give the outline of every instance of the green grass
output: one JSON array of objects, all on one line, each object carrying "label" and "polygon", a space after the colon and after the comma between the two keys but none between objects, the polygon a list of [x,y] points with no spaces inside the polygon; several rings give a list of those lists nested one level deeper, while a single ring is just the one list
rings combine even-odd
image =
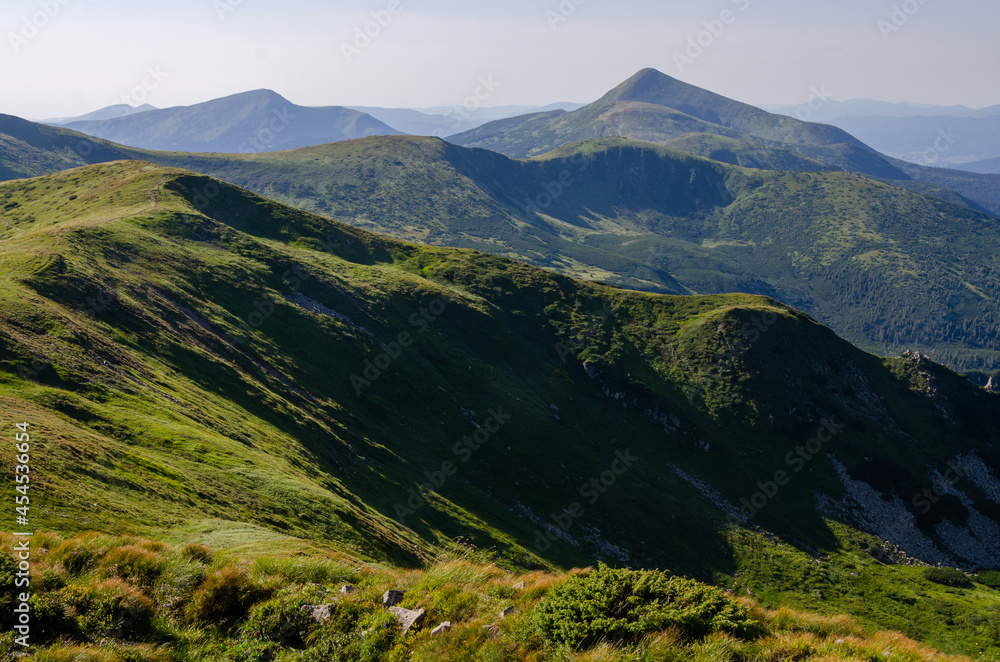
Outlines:
[{"label": "green grass", "polygon": [[[589,565],[601,557],[636,567],[663,568],[719,583],[751,566],[725,515],[672,468],[707,482],[732,504],[749,497],[832,415],[846,428],[827,452],[882,494],[912,495],[931,483],[928,471],[973,451],[995,468],[999,399],[945,369],[914,358],[883,361],[856,349],[806,316],[765,297],[748,295],[664,296],[587,283],[480,252],[405,244],[270,202],[243,190],[177,170],[128,161],[0,185],[0,197],[17,197],[19,210],[0,245],[0,400],[8,423],[29,422],[39,479],[32,504],[33,524],[67,534],[92,530],[228,548],[214,556],[212,572],[239,560],[282,553],[331,557],[352,567],[424,568],[457,538],[493,553],[496,565],[510,572]],[[843,489],[830,458],[821,453],[752,521],[800,547],[835,553],[844,535],[815,505],[814,492],[840,499]],[[912,507],[917,527],[936,545],[948,548],[935,529],[946,516],[962,525],[965,507],[948,502],[925,514]],[[343,579],[342,566],[262,566],[260,577]],[[72,567],[77,576],[96,570],[111,543],[98,537]],[[864,618],[865,627],[898,627],[893,613],[863,613],[862,605],[844,602],[844,610]],[[442,613],[463,614],[478,608],[459,593],[438,598]],[[950,652],[972,652],[978,625],[945,642]],[[989,496],[970,480],[957,487],[989,514]],[[545,522],[564,522],[567,536],[547,544]],[[385,366],[360,389],[351,375],[364,375],[367,361]],[[772,577],[760,585],[790,599],[797,591]],[[600,494],[585,488],[613,473],[613,486]],[[194,200],[210,185],[217,193],[200,210]],[[759,564],[773,574],[788,560],[775,557]],[[481,447],[462,445],[479,430]],[[920,638],[939,636],[929,624]]]}]

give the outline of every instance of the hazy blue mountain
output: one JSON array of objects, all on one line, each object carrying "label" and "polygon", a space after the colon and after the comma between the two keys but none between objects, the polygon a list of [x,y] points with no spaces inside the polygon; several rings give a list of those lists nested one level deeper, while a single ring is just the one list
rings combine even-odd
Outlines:
[{"label": "hazy blue mountain", "polygon": [[890,102],[868,99],[855,99],[844,101],[836,101],[828,98],[821,103],[813,101],[811,106],[804,103],[800,104],[762,105],[759,107],[770,112],[796,117],[807,114],[802,108],[807,108],[809,121],[832,123],[836,125],[835,120],[845,117],[868,117],[873,116],[896,117],[931,116],[964,116],[980,114],[1000,114],[1000,107],[975,109],[960,105],[949,106],[903,102]]},{"label": "hazy blue mountain", "polygon": [[82,121],[93,121],[118,118],[130,115],[137,114],[158,109],[150,104],[143,104],[139,106],[132,106],[128,104],[114,104],[83,115],[72,117],[52,118],[44,120],[40,120],[40,123],[62,125]]},{"label": "hazy blue mountain", "polygon": [[458,132],[471,130],[491,121],[528,113],[560,109],[565,110],[574,110],[585,105],[572,103],[557,103],[542,107],[520,106],[476,107],[470,102],[468,106],[462,105],[415,109],[411,108],[390,108],[359,106],[350,106],[355,110],[366,113],[387,124],[405,133],[412,135],[444,137]]},{"label": "hazy blue mountain", "polygon": [[277,151],[375,135],[397,135],[401,132],[366,114],[342,107],[311,108],[295,105],[271,90],[256,90],[198,104],[151,111],[107,120],[73,122],[64,126],[90,135],[139,148],[172,151],[227,152],[244,153]]},{"label": "hazy blue mountain", "polygon": [[865,117],[843,117],[831,122],[851,133],[880,152],[921,165],[961,168],[968,164],[1000,156],[1000,114],[980,116],[926,116],[904,117],[871,116]]}]

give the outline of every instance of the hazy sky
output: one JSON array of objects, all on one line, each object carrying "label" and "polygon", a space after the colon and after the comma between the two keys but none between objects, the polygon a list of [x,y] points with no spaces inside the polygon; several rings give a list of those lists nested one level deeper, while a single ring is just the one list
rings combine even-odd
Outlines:
[{"label": "hazy sky", "polygon": [[[558,101],[592,101],[642,67],[653,67],[675,77],[749,103],[803,103],[816,87],[841,100],[864,97],[895,101],[982,106],[1000,104],[999,4],[994,0],[518,0],[170,0],[4,0],[0,6],[0,112],[34,119],[81,114],[116,102],[147,102],[160,107],[195,103],[250,89],[270,88],[302,105],[430,106],[459,104],[476,91],[481,77],[497,84],[484,105],[540,105]],[[370,44],[354,38],[369,22]],[[374,24],[373,11],[386,25]]]}]

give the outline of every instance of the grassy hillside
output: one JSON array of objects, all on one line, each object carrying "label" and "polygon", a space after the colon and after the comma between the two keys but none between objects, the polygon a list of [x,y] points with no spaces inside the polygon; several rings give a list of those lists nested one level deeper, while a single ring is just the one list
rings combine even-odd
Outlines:
[{"label": "grassy hillside", "polygon": [[[496,562],[512,571],[586,565],[597,559],[638,567],[666,568],[804,608],[855,612],[867,627],[914,623],[912,635],[955,653],[988,648],[994,595],[945,595],[936,601],[897,601],[893,567],[865,560],[884,546],[861,529],[887,540],[879,558],[990,567],[1000,564],[996,547],[998,438],[991,423],[1000,412],[1000,398],[917,356],[885,360],[863,353],[800,313],[759,295],[677,297],[616,290],[475,252],[401,243],[279,205],[223,183],[179,170],[131,162],[101,165],[0,185],[6,225],[0,232],[0,391],[8,427],[29,422],[33,443],[33,526],[68,533],[92,530],[178,540],[202,531],[201,541],[312,540],[364,561],[419,567],[458,537],[494,552]],[[939,483],[950,462],[969,467],[933,504],[906,497]],[[951,609],[952,626],[935,620],[935,609]],[[900,569],[918,585],[918,569]]]},{"label": "grassy hillside", "polygon": [[992,371],[1000,367],[996,287],[1000,223],[957,202],[950,203],[848,173],[749,170],[638,142],[613,139],[578,143],[528,161],[513,161],[487,151],[462,149],[432,138],[377,138],[272,155],[227,156],[150,154],[157,161],[212,174],[288,204],[391,236],[424,243],[466,247],[512,257],[571,275],[638,289],[680,294],[742,292],[769,295],[808,312],[859,346],[886,355],[914,349],[962,370]]}]

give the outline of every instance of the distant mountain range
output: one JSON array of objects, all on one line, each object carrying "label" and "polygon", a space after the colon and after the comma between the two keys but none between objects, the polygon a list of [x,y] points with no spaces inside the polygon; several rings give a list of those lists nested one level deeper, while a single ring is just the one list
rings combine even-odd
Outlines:
[{"label": "distant mountain range", "polygon": [[1000,106],[975,109],[959,106],[936,106],[863,100],[845,102],[825,101],[814,109],[806,106],[776,106],[768,108],[775,112],[832,124],[847,131],[882,153],[920,165],[953,168],[982,173],[996,173],[1000,156]]},{"label": "distant mountain range", "polygon": [[276,93],[268,90],[259,90],[238,94],[190,106],[151,110],[113,118],[75,121],[63,124],[68,128],[124,145],[153,150],[241,153],[277,151],[375,135],[397,135],[401,132],[364,113],[341,107],[310,108],[293,104]]}]

